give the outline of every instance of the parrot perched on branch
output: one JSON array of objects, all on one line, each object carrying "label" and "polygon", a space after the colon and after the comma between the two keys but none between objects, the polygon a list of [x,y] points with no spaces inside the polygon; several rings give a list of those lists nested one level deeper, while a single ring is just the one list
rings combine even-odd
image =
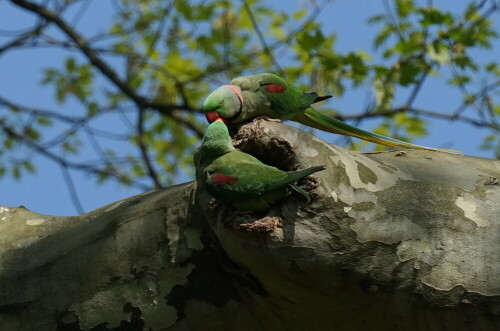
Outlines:
[{"label": "parrot perched on branch", "polygon": [[424,147],[374,133],[360,129],[318,111],[311,107],[312,104],[329,98],[332,96],[320,96],[315,92],[304,92],[278,76],[270,73],[239,77],[232,80],[230,85],[223,85],[212,92],[206,99],[203,106],[207,119],[210,123],[221,118],[225,124],[247,122],[260,116],[285,120],[292,120],[314,128],[333,133],[351,136],[386,146],[410,148],[457,153],[457,151],[435,148]]},{"label": "parrot perched on branch", "polygon": [[199,164],[198,179],[204,183],[208,192],[217,199],[225,203],[231,204],[239,210],[258,211],[264,210],[277,201],[286,197],[290,192],[290,188],[294,189],[310,201],[308,193],[293,183],[302,178],[318,171],[324,170],[325,166],[316,166],[301,170],[285,172],[275,167],[266,165],[251,155],[237,150],[232,146],[232,142],[226,125],[220,120],[215,120],[206,130],[199,152]]}]

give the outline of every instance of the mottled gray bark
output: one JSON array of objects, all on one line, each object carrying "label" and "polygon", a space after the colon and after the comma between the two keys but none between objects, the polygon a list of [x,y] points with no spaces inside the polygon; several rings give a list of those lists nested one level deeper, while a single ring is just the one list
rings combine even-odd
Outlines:
[{"label": "mottled gray bark", "polygon": [[56,217],[36,214],[24,208],[0,207],[0,330],[252,330],[500,330],[500,186],[494,178],[500,178],[500,161],[425,151],[370,153],[351,152],[328,144],[301,131],[276,122],[256,121],[241,128],[235,137],[235,144],[269,163],[288,169],[325,164],[328,169],[300,182],[314,197],[310,205],[296,193],[263,214],[238,213],[216,202],[193,182],[133,197],[77,217]]}]

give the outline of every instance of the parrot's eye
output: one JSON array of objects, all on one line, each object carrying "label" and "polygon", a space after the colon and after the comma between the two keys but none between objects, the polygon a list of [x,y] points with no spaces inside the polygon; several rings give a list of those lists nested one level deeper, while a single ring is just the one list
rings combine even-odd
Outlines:
[{"label": "parrot's eye", "polygon": [[224,105],[224,101],[221,101],[219,105],[219,107],[222,107]]}]

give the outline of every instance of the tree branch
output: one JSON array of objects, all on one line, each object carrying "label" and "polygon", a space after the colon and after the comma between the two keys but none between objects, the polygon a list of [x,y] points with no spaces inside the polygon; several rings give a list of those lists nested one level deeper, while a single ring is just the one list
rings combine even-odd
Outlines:
[{"label": "tree branch", "polygon": [[0,127],[6,134],[23,143],[36,152],[44,156],[60,165],[75,169],[91,172],[95,174],[107,176],[114,178],[120,182],[148,192],[152,188],[137,181],[133,181],[128,177],[121,174],[116,171],[104,169],[100,169],[88,164],[77,163],[69,161],[51,152],[28,137],[18,133],[4,123],[0,121]]},{"label": "tree branch", "polygon": [[144,109],[139,109],[139,112],[137,122],[137,143],[143,160],[145,164],[148,171],[149,176],[153,182],[156,190],[162,187],[160,182],[156,171],[151,163],[147,149],[147,147],[144,143]]},{"label": "tree branch", "polygon": [[35,36],[38,36],[48,24],[48,23],[49,22],[45,21],[41,23],[36,27],[30,31],[23,34],[18,38],[5,44],[1,46],[0,47],[0,55],[10,49],[21,45],[26,41]]},{"label": "tree branch", "polygon": [[284,76],[285,75],[283,70],[274,56],[271,50],[267,44],[263,35],[259,28],[256,20],[249,5],[246,0],[242,0],[243,4],[252,24],[253,27],[256,33],[265,52],[273,64],[278,73],[282,76]]},{"label": "tree branch", "polygon": [[10,0],[14,3],[23,8],[39,15],[58,26],[79,48],[93,65],[115,85],[121,91],[136,103],[145,106],[146,100],[142,97],[136,94],[134,90],[130,88],[127,84],[120,79],[113,69],[97,56],[95,52],[91,49],[86,40],[73,29],[56,13],[44,7],[30,1],[18,0]]},{"label": "tree branch", "polygon": [[441,113],[434,111],[427,110],[419,108],[411,107],[405,105],[403,106],[382,111],[368,113],[364,112],[360,114],[348,115],[338,115],[334,117],[344,121],[349,120],[356,120],[369,118],[386,117],[394,115],[400,113],[406,112],[423,115],[431,117],[453,121],[455,120],[466,123],[471,124],[477,127],[487,127],[496,130],[500,130],[500,127],[496,124],[483,121],[479,121],[468,117],[462,116],[457,116],[453,114],[449,114]]},{"label": "tree branch", "polygon": [[[172,116],[172,112],[180,108],[178,105],[161,103],[151,102],[142,96],[138,94],[123,81],[114,70],[101,59],[93,49],[89,46],[88,42],[69,25],[56,13],[31,1],[19,0],[10,0],[15,4],[40,16],[53,23],[61,29],[77,46],[94,66],[118,88],[123,93],[133,101],[138,107],[143,109],[152,108],[167,116]],[[185,109],[189,111],[194,111],[194,109]],[[191,125],[187,128],[192,129]],[[195,131],[196,134],[200,133]]]},{"label": "tree branch", "polygon": [[67,116],[68,115],[63,115],[52,110],[40,109],[35,108],[22,105],[13,102],[4,98],[4,97],[0,96],[0,106],[4,106],[13,109],[19,109],[36,116],[43,116],[48,117],[59,120],[63,122],[74,124],[79,123],[86,120],[86,118]]},{"label": "tree branch", "polygon": [[60,163],[62,173],[73,204],[78,214],[83,214],[84,210],[78,197],[78,195],[74,185],[74,183],[69,172],[68,167],[67,165],[61,164]]}]

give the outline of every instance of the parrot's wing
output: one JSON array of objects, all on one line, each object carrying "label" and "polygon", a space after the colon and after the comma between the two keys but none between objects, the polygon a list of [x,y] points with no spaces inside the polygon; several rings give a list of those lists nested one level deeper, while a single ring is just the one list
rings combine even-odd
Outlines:
[{"label": "parrot's wing", "polygon": [[426,147],[413,144],[360,129],[320,112],[310,107],[302,113],[297,113],[293,120],[297,121],[303,124],[325,131],[333,133],[351,136],[368,141],[387,146],[408,148],[446,152],[453,153],[460,153],[459,151],[444,149]]},{"label": "parrot's wing", "polygon": [[285,185],[287,176],[286,172],[280,170],[274,167],[268,166],[260,162],[259,163],[246,160],[235,162],[228,162],[222,158],[214,162],[219,163],[211,167],[207,167],[208,182],[216,187],[220,190],[224,190],[228,193],[232,192],[237,193],[246,193],[252,195],[259,195],[274,188]]},{"label": "parrot's wing", "polygon": [[280,77],[273,74],[261,74],[259,82],[261,87],[259,91],[264,94],[271,103],[273,109],[284,114],[289,114],[300,110],[304,110],[311,106],[314,103],[322,101],[331,97],[332,96],[320,96],[315,92],[304,92],[290,84]]},{"label": "parrot's wing", "polygon": [[257,92],[261,85],[271,84],[282,85],[287,84],[285,80],[274,74],[268,73],[262,73],[262,74],[243,76],[235,78],[230,82],[231,85],[235,85],[239,87],[243,91],[250,91]]},{"label": "parrot's wing", "polygon": [[313,103],[321,101],[332,96],[325,97],[321,97],[315,92],[308,92],[306,93],[302,93],[300,109],[304,110],[310,107]]}]

